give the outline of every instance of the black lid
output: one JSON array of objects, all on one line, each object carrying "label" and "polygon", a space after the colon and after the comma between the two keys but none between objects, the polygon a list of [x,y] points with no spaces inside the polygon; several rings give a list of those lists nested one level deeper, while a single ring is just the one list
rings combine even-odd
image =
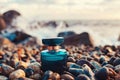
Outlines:
[{"label": "black lid", "polygon": [[59,45],[64,42],[64,38],[62,37],[57,37],[53,38],[48,38],[42,39],[42,42],[44,45],[53,46]]}]

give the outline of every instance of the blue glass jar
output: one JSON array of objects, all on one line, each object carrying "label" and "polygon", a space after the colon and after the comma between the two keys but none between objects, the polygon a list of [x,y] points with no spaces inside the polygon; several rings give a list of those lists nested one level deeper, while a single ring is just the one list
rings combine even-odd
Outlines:
[{"label": "blue glass jar", "polygon": [[52,50],[50,51],[46,50],[42,51],[40,55],[41,55],[42,69],[44,71],[50,70],[54,72],[62,73],[66,68],[67,57],[67,53],[66,50],[62,49],[60,49],[57,51]]}]

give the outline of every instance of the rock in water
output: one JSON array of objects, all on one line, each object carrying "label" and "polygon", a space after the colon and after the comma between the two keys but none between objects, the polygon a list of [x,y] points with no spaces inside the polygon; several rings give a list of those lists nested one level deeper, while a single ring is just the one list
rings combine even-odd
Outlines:
[{"label": "rock in water", "polygon": [[119,34],[118,41],[120,41],[120,36]]},{"label": "rock in water", "polygon": [[82,45],[83,44],[87,46],[87,45],[92,46],[94,46],[94,42],[92,38],[89,33],[85,32],[82,32],[84,33],[74,35],[67,38],[65,40],[63,44],[64,45]]},{"label": "rock in water", "polygon": [[13,19],[17,19],[15,18],[19,16],[22,15],[18,12],[14,10],[10,10],[8,11],[4,13],[3,12],[3,17],[7,25],[12,25]]},{"label": "rock in water", "polygon": [[29,37],[29,38],[20,43],[21,45],[21,43],[24,44],[28,45],[28,46],[41,45],[42,45],[42,41],[35,37]]},{"label": "rock in water", "polygon": [[61,37],[67,38],[67,37],[75,35],[76,33],[72,31],[68,31],[64,32],[61,32],[56,36]]},{"label": "rock in water", "polygon": [[20,43],[29,38],[30,37],[32,37],[24,32],[20,31],[15,30],[17,31],[11,32],[8,31],[7,33],[1,34],[12,42],[16,44]]},{"label": "rock in water", "polygon": [[1,31],[6,28],[6,24],[1,14],[0,17],[0,31]]},{"label": "rock in water", "polygon": [[50,21],[46,23],[45,26],[51,26],[56,27],[57,25],[55,21]]},{"label": "rock in water", "polygon": [[30,37],[31,37],[31,36],[23,32],[17,31],[15,32],[16,36],[16,38],[11,42],[18,43],[19,43],[25,40]]}]

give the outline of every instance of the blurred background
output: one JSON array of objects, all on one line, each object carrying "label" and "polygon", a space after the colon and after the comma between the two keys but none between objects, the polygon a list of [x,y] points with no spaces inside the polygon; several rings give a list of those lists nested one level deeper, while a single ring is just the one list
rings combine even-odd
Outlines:
[{"label": "blurred background", "polygon": [[[85,40],[87,39],[91,41],[89,42],[94,42],[95,47],[96,46],[101,45],[120,45],[120,0],[71,0],[1,0],[0,3],[0,15],[1,13],[0,22],[1,36],[4,37],[17,44],[20,43],[25,43],[29,40],[28,37],[33,37],[41,41],[42,38],[51,37],[61,36],[66,38],[68,43],[70,39],[75,39],[72,37],[78,37],[77,40],[80,40],[78,39]],[[20,38],[22,37],[15,39],[19,35],[28,35],[21,39]],[[84,32],[87,33],[87,37],[80,37],[80,38],[77,36],[86,36],[86,34],[83,34]],[[72,43],[76,45],[80,43],[78,42],[76,43]],[[75,41],[77,41],[76,40],[72,40]],[[92,37],[92,41],[91,40]]]}]

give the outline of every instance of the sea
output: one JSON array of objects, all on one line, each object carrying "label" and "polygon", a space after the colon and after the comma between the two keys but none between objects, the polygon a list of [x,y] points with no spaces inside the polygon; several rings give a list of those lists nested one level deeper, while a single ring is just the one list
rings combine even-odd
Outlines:
[{"label": "sea", "polygon": [[[97,46],[112,45],[116,45],[116,46],[120,45],[120,41],[118,41],[118,39],[120,35],[120,20],[54,20],[58,26],[54,27],[50,25],[46,25],[44,26],[43,24],[48,22],[50,21],[44,20],[46,21],[42,20],[34,19],[33,18],[28,20],[23,18],[21,18],[16,21],[15,20],[15,25],[17,22],[17,27],[28,34],[29,34],[39,39],[51,37],[57,37],[58,33],[63,32],[69,31],[73,31],[78,34],[79,34],[83,32],[88,32],[94,41],[95,45]],[[66,23],[68,26],[70,27],[66,27]]]}]

